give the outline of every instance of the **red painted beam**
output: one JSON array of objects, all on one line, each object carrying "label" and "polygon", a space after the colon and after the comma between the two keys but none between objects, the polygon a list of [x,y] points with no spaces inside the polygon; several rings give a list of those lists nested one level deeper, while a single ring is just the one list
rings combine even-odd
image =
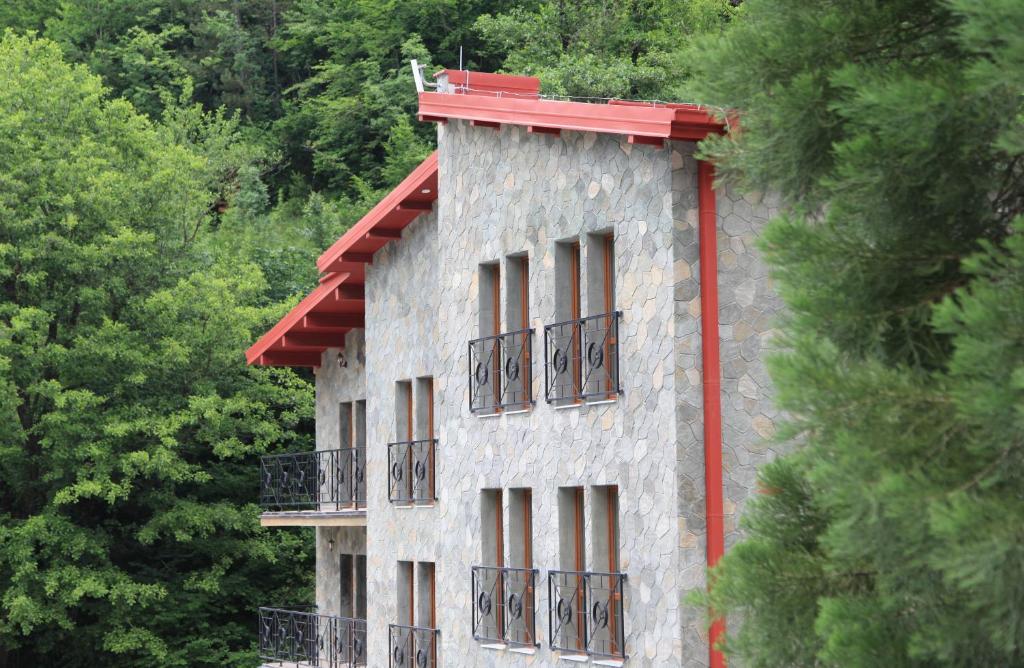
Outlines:
[{"label": "red painted beam", "polygon": [[348,251],[339,256],[342,262],[351,262],[372,263],[373,259],[373,253],[364,253]]},{"label": "red painted beam", "polygon": [[485,127],[495,129],[500,129],[501,124],[497,122],[486,121],[480,120],[471,120],[470,125],[476,127]]},{"label": "red painted beam", "polygon": [[[702,366],[703,370],[703,405],[705,474],[707,563],[709,571],[716,565],[724,554],[724,528],[722,450],[721,373],[719,325],[717,230],[717,214],[714,188],[715,170],[711,163],[701,160],[698,164],[698,191]],[[724,618],[715,618],[711,625],[709,639],[709,656],[711,668],[725,668],[724,655],[715,647],[725,630]]]},{"label": "red painted beam", "polygon": [[437,123],[446,124],[448,120],[446,117],[441,116],[437,116],[426,114],[419,114],[417,119],[421,122],[433,122]]},{"label": "red painted beam", "polygon": [[303,328],[317,328],[340,329],[361,328],[365,327],[365,318],[363,314],[325,314],[311,313],[303,318],[302,325]]},{"label": "red painted beam", "polygon": [[282,348],[307,347],[329,347],[344,348],[344,334],[330,331],[323,331],[321,332],[299,332],[286,334],[282,339]]},{"label": "red painted beam", "polygon": [[258,356],[258,364],[272,366],[292,366],[319,367],[321,359],[320,353],[316,352],[274,351],[269,351]]},{"label": "red painted beam", "polygon": [[367,239],[376,240],[400,240],[402,236],[402,231],[395,229],[374,229],[369,231],[366,235]]},{"label": "red painted beam", "polygon": [[415,212],[419,213],[431,211],[433,207],[433,202],[411,201],[407,201],[399,204],[396,208],[397,211],[402,212]]},{"label": "red painted beam", "polygon": [[365,301],[365,292],[364,285],[349,285],[343,284],[334,289],[334,300],[342,300]]},{"label": "red painted beam", "polygon": [[634,144],[649,145],[661,148],[664,146],[664,138],[658,137],[653,137],[641,135],[629,135],[627,140],[629,144]]},{"label": "red painted beam", "polygon": [[549,127],[543,126],[527,125],[527,133],[540,134],[560,135],[561,129],[557,127]]}]

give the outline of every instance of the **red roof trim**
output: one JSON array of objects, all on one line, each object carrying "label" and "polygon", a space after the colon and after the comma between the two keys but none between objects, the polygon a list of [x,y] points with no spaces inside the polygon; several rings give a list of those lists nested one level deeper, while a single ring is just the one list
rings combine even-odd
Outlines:
[{"label": "red roof trim", "polygon": [[638,103],[625,101],[602,104],[525,98],[509,96],[464,95],[435,92],[419,93],[419,115],[425,118],[456,119],[498,124],[510,124],[538,128],[597,132],[649,138],[650,143],[656,138],[682,140],[699,140],[710,134],[724,132],[725,125],[707,110],[697,105]]},{"label": "red roof trim", "polygon": [[363,327],[365,320],[365,265],[371,263],[375,252],[391,241],[401,237],[401,230],[421,214],[430,210],[437,197],[437,154],[436,150],[324,253],[318,259],[317,266],[324,273],[317,287],[245,352],[248,364],[299,366],[318,366],[320,354],[329,347],[343,347],[345,334],[354,327]]},{"label": "red roof trim", "polygon": [[[336,273],[328,276],[287,314],[246,351],[246,359],[249,364],[258,363],[261,356],[268,352],[278,344],[283,337],[301,323],[302,319],[307,315],[314,312],[321,303],[333,294],[334,290],[351,276],[346,273]],[[284,347],[278,347],[278,351],[284,351]],[[343,338],[338,344],[343,344]]]},{"label": "red roof trim", "polygon": [[437,151],[434,151],[368,213],[318,258],[317,267],[322,272],[336,271],[346,252],[371,254],[388,243],[388,239],[371,233],[376,229],[401,230],[421,213],[430,210],[432,204],[437,198]]}]

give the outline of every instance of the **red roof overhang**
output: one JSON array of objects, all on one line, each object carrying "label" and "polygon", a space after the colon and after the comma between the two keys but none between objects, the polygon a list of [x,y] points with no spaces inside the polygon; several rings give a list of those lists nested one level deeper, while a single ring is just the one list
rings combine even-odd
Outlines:
[{"label": "red roof overhang", "polygon": [[585,131],[626,135],[635,143],[661,143],[664,139],[683,140],[701,140],[711,133],[723,133],[726,125],[706,109],[697,105],[683,104],[642,103],[614,100],[606,104],[599,104],[505,96],[468,95],[433,92],[419,93],[419,119],[427,121],[445,121],[449,119],[461,119],[494,126],[504,124],[526,126],[533,132],[557,132],[561,130]]},{"label": "red roof overhang", "polygon": [[400,238],[402,230],[420,214],[430,210],[437,195],[437,155],[436,150],[390,193],[325,252],[319,258],[317,265],[324,274],[317,287],[245,352],[248,364],[319,367],[322,352],[329,347],[342,348],[348,330],[365,327],[365,265],[372,262],[373,254],[392,240]]},{"label": "red roof overhang", "polygon": [[[438,159],[436,150],[321,256],[316,265],[323,275],[319,285],[245,353],[249,364],[319,367],[322,352],[329,347],[343,347],[345,334],[353,328],[365,326],[365,265],[372,262],[374,253],[392,240],[401,238],[401,231],[422,213],[430,211],[438,193]],[[503,124],[526,126],[530,132],[557,133],[563,130],[598,132],[625,135],[631,143],[662,145],[665,140],[700,140],[711,134],[724,132],[726,125],[706,109],[697,105],[650,103],[613,100],[605,104],[540,99],[539,82],[536,78],[449,70],[443,70],[456,93],[426,92],[419,94],[419,119],[426,121],[468,120],[477,125],[496,128]]]},{"label": "red roof overhang", "polygon": [[399,237],[401,231],[419,215],[430,210],[437,197],[437,152],[435,151],[417,167],[393,190],[386,196],[365,216],[319,257],[317,267],[322,272],[344,271],[351,262],[371,262],[373,254],[391,240]]}]

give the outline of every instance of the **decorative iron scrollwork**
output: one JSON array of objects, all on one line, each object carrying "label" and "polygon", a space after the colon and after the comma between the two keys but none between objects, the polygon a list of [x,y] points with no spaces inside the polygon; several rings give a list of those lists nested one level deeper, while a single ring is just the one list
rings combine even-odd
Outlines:
[{"label": "decorative iron scrollwork", "polygon": [[353,509],[365,506],[364,450],[355,448],[339,449],[265,456],[261,458],[261,477],[260,502],[264,508],[274,511],[301,510],[330,510]]},{"label": "decorative iron scrollwork", "polygon": [[532,376],[531,372],[532,346],[532,328],[472,340],[469,344],[469,367],[470,410],[474,412],[492,412],[507,408],[522,408],[532,404]]},{"label": "decorative iron scrollwork", "polygon": [[553,403],[566,403],[595,398],[605,399],[613,398],[621,392],[619,373],[619,323],[622,313],[612,312],[548,325],[544,327],[545,363],[545,396],[547,401]]}]

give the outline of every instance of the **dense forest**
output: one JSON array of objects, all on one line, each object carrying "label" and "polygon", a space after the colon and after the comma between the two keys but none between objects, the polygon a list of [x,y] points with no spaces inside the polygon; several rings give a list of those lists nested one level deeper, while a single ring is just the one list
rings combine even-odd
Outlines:
[{"label": "dense forest", "polygon": [[411,57],[429,65],[536,74],[549,94],[678,99],[689,74],[682,55],[692,36],[719,31],[737,11],[728,0],[546,1],[458,0],[25,0],[0,6],[0,285],[0,666],[253,666],[256,660],[255,611],[259,605],[301,605],[311,600],[312,542],[310,532],[264,531],[257,525],[258,454],[312,448],[312,376],[286,369],[247,369],[243,349],[316,282],[315,257],[432,150],[434,127],[416,122]]},{"label": "dense forest", "polygon": [[0,667],[254,666],[256,607],[310,602],[312,545],[310,533],[258,527],[258,454],[312,448],[312,385],[306,372],[244,366],[243,350],[317,281],[313,259],[432,149],[434,127],[414,121],[416,100],[407,62],[538,75],[546,95],[697,101],[739,111],[739,130],[700,147],[736,187],[777,193],[786,206],[760,241],[788,307],[771,370],[779,404],[791,419],[776,437],[794,447],[761,472],[761,491],[743,521],[747,537],[728,551],[705,598],[681,602],[730,616],[724,650],[749,666],[1024,666],[1024,4],[1017,0],[745,0],[25,0],[0,4],[0,469]]}]

